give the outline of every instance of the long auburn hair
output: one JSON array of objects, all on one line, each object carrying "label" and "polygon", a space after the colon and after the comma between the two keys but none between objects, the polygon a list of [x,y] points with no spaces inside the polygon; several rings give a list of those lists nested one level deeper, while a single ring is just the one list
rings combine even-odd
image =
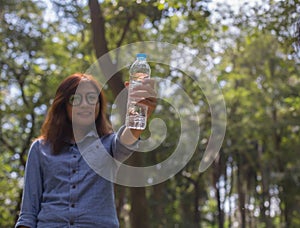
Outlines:
[{"label": "long auburn hair", "polygon": [[106,107],[107,103],[102,89],[100,84],[96,81],[94,77],[88,74],[76,73],[69,76],[62,81],[57,90],[55,95],[54,100],[49,110],[41,129],[41,134],[39,138],[44,140],[52,145],[53,153],[56,154],[60,153],[63,147],[67,145],[67,141],[73,138],[73,132],[72,123],[69,119],[67,113],[67,104],[70,96],[75,93],[77,88],[82,80],[86,81],[92,84],[96,89],[99,93],[99,100],[100,104],[98,117],[96,118],[95,123],[97,132],[100,137],[108,134],[112,133],[112,127],[106,116]]}]

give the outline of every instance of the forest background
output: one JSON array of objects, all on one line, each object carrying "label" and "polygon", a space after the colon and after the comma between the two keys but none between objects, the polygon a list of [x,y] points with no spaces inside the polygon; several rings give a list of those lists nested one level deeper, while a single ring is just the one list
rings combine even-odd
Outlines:
[{"label": "forest background", "polygon": [[[152,70],[157,77],[167,77],[186,91],[196,107],[200,120],[201,134],[192,158],[181,171],[165,182],[147,187],[129,187],[116,185],[116,201],[121,227],[244,227],[300,227],[300,159],[299,155],[300,141],[300,80],[299,51],[296,44],[296,33],[300,10],[299,0],[274,0],[235,2],[236,1],[196,0],[140,0],[134,1],[98,0],[50,0],[46,1],[0,0],[0,36],[1,44],[0,63],[1,69],[0,80],[0,227],[13,227],[19,212],[27,153],[32,140],[39,135],[40,128],[59,82],[71,73],[84,71],[100,57],[118,47],[140,41],[158,41],[186,47],[205,64],[210,67],[201,70],[215,77],[222,91],[226,103],[227,117],[226,135],[219,153],[211,166],[204,172],[199,172],[198,167],[210,135],[211,115],[209,105],[203,92],[195,81],[179,70],[166,66],[152,65]],[[180,125],[176,112],[166,101],[160,100],[153,116],[164,120],[168,133],[163,143],[153,151],[144,155],[138,154],[132,159],[144,165],[155,164],[169,156],[176,147]],[[111,110],[115,98],[124,87],[123,82],[128,78],[128,68],[116,73],[105,88]],[[110,56],[106,64],[116,65],[115,56]]]}]

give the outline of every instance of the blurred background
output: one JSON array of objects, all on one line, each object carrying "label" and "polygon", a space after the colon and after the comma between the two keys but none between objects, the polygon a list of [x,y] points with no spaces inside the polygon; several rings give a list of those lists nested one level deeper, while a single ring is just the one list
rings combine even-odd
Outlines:
[{"label": "blurred background", "polygon": [[[0,0],[0,39],[1,43],[0,62],[0,164],[0,228],[13,227],[19,212],[22,193],[24,171],[28,150],[33,139],[39,135],[41,126],[58,85],[63,78],[75,72],[83,72],[100,57],[110,51],[124,45],[140,41],[158,41],[185,46],[209,67],[202,69],[216,78],[225,99],[227,110],[227,123],[226,134],[219,154],[211,166],[200,174],[198,168],[210,135],[211,113],[205,97],[198,84],[179,70],[166,66],[152,64],[152,71],[158,77],[167,78],[184,88],[193,102],[200,117],[201,137],[191,160],[179,173],[163,183],[143,188],[127,187],[116,185],[116,201],[121,227],[131,228],[170,227],[267,227],[300,227],[300,81],[299,50],[297,44],[297,28],[300,10],[300,0],[223,1],[219,0],[138,0],[134,1],[118,0]],[[154,116],[164,120],[168,129],[167,137],[161,145],[151,152],[130,159],[143,165],[155,164],[167,158],[176,147],[180,125],[176,112],[167,102],[160,100]],[[124,87],[123,82],[128,78],[128,68],[114,75],[105,88],[110,112],[115,98]],[[108,66],[115,66],[118,61],[117,56],[109,56]],[[106,64],[99,67],[105,71]]]}]

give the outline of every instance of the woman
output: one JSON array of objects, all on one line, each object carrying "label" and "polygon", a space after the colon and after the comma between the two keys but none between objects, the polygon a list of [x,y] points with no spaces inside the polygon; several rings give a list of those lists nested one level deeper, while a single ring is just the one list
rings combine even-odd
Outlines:
[{"label": "woman", "polygon": [[[42,127],[41,135],[32,145],[29,152],[25,173],[25,180],[21,211],[16,226],[20,228],[29,227],[52,228],[57,227],[105,227],[110,228],[119,227],[115,206],[114,198],[113,183],[99,175],[89,166],[83,157],[78,145],[88,145],[90,142],[100,140],[103,146],[98,150],[99,154],[108,154],[120,161],[125,160],[131,153],[142,131],[121,127],[117,133],[113,133],[112,128],[106,117],[105,109],[106,105],[103,92],[100,86],[92,76],[80,73],[76,73],[66,78],[58,88],[52,105]],[[136,88],[135,95],[144,105],[148,106],[149,114],[153,111],[156,105],[155,93],[153,89],[153,81],[145,79],[144,84]],[[102,161],[98,166],[105,166]]]}]

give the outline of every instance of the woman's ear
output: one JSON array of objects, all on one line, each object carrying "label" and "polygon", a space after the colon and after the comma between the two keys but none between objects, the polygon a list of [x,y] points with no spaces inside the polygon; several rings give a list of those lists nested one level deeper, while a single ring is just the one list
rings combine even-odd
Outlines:
[{"label": "woman's ear", "polygon": [[129,82],[127,81],[125,81],[124,84],[127,89],[129,85]]}]

